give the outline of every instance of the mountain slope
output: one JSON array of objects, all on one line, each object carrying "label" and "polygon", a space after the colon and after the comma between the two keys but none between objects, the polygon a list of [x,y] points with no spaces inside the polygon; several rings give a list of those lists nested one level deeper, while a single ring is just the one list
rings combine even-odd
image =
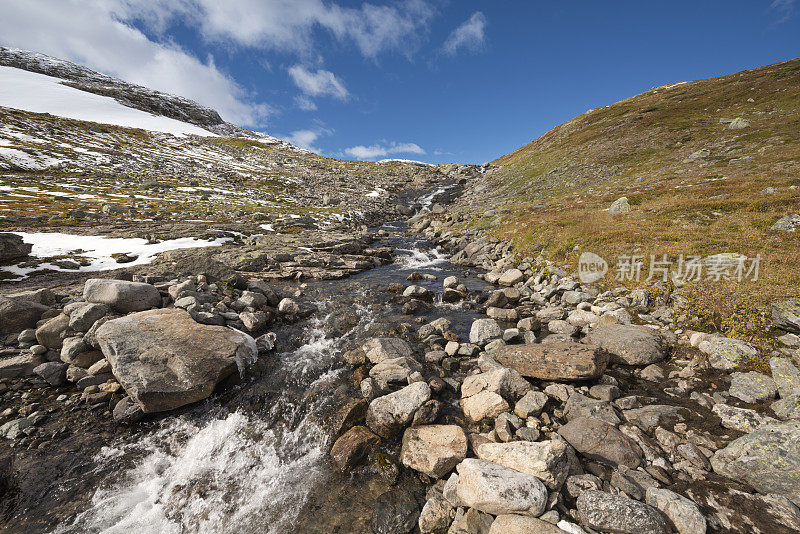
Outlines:
[{"label": "mountain slope", "polygon": [[[723,293],[763,303],[775,296],[797,293],[800,282],[800,250],[795,233],[770,230],[778,219],[797,212],[800,181],[800,60],[793,60],[726,76],[660,87],[582,115],[547,132],[533,142],[493,162],[491,171],[461,199],[458,209],[472,226],[513,243],[519,252],[540,254],[574,268],[580,252],[590,251],[603,255],[612,267],[608,279],[613,278],[614,258],[638,253],[644,257],[643,279],[647,277],[650,254],[677,260],[680,254],[707,256],[725,252],[763,257],[759,282],[736,286]],[[634,209],[629,214],[614,216],[606,211],[614,200],[625,195]]]}]

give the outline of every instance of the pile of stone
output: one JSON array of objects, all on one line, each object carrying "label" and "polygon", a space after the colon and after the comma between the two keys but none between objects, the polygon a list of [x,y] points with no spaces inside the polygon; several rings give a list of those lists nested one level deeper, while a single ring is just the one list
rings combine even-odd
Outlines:
[{"label": "pile of stone", "polygon": [[[204,274],[195,277],[165,281],[129,281],[109,279],[87,279],[80,296],[58,295],[46,289],[0,297],[0,330],[9,340],[16,341],[16,348],[4,349],[0,365],[0,379],[9,380],[35,376],[51,386],[63,389],[66,399],[74,389],[80,392],[80,401],[90,409],[107,406],[118,422],[132,423],[147,413],[167,411],[207,398],[218,384],[236,373],[242,375],[257,362],[258,354],[272,350],[276,336],[266,330],[277,321],[291,321],[310,315],[314,310],[278,293],[264,280],[239,281],[239,288],[226,284],[209,283]],[[43,421],[43,413],[16,414],[4,412],[0,436],[15,440],[30,434],[24,430]]]}]

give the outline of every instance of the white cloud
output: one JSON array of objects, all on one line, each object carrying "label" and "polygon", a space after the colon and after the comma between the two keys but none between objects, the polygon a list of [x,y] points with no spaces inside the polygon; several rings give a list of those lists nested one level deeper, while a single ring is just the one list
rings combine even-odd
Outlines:
[{"label": "white cloud", "polygon": [[334,131],[326,126],[323,122],[315,120],[312,128],[296,130],[287,135],[279,135],[278,137],[298,146],[309,150],[318,154],[322,155],[322,150],[314,145],[321,137],[333,135]]},{"label": "white cloud", "polygon": [[434,13],[433,8],[424,0],[407,0],[396,6],[380,6],[364,3],[361,8],[351,8],[320,0],[238,0],[234,2],[221,2],[217,0],[190,0],[194,6],[192,13],[206,38],[231,41],[244,46],[270,48],[307,53],[313,49],[314,29],[326,30],[341,42],[353,41],[364,56],[372,58],[385,51],[399,51],[406,54],[412,53],[419,41],[419,35],[425,31]]},{"label": "white cloud", "polygon": [[319,69],[315,73],[300,65],[295,65],[288,69],[289,74],[296,86],[302,90],[305,94],[315,97],[324,96],[330,96],[342,100],[346,99],[349,93],[342,82],[330,71]]},{"label": "white cloud", "polygon": [[380,158],[395,154],[413,154],[422,155],[426,154],[425,150],[415,143],[396,143],[398,142],[386,143],[381,143],[375,144],[368,146],[360,145],[344,149],[344,153],[354,158],[362,160]]},{"label": "white cloud", "polygon": [[298,108],[304,111],[313,111],[317,110],[317,106],[314,101],[310,98],[304,95],[299,95],[294,98],[296,104]]},{"label": "white cloud", "polygon": [[443,45],[444,52],[451,55],[455,55],[462,47],[471,52],[478,52],[482,47],[485,40],[485,28],[487,23],[487,19],[482,12],[478,11],[473,14],[470,18],[451,33]]},{"label": "white cloud", "polygon": [[770,5],[770,9],[775,10],[781,17],[778,22],[780,23],[784,22],[790,18],[794,13],[795,4],[795,0],[774,0]]},{"label": "white cloud", "polygon": [[171,41],[155,42],[127,23],[133,20],[147,21],[156,29],[163,28],[169,18],[187,8],[188,3],[182,0],[162,9],[158,3],[136,2],[129,0],[108,0],[97,2],[89,2],[78,0],[60,0],[57,5],[46,0],[0,0],[0,44],[37,51],[75,62],[104,73],[155,89],[190,98],[215,109],[227,120],[235,123],[254,126],[262,123],[271,110],[268,105],[252,103],[251,96],[229,76],[219,70],[210,56],[203,61],[192,55]]}]

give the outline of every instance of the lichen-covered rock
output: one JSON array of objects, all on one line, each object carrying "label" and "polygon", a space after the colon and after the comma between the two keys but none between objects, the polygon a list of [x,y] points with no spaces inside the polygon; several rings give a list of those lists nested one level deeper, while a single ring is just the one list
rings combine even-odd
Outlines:
[{"label": "lichen-covered rock", "polygon": [[456,494],[460,504],[494,515],[503,514],[517,514],[537,517],[544,513],[548,494],[546,487],[537,477],[524,473],[487,461],[469,458],[461,462],[457,467],[458,475],[456,486]]},{"label": "lichen-covered rock", "polygon": [[499,348],[494,355],[494,359],[502,365],[514,369],[523,376],[544,380],[565,381],[593,379],[602,375],[609,361],[609,354],[597,346],[587,344],[568,342],[554,342],[543,344],[508,345]]},{"label": "lichen-covered rock", "polygon": [[596,490],[588,490],[581,494],[576,503],[578,511],[582,524],[597,530],[622,534],[667,534],[669,530],[660,512],[651,506],[632,499]]}]

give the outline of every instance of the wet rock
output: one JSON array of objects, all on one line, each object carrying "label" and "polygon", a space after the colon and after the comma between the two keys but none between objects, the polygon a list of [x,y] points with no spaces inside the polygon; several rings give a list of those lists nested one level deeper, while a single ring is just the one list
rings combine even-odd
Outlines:
[{"label": "wet rock", "polygon": [[514,369],[524,376],[545,380],[566,381],[589,379],[593,379],[602,375],[609,361],[609,355],[597,346],[568,342],[554,342],[554,343],[530,345],[507,345],[499,348],[494,356],[495,360],[505,366]]},{"label": "wet rock", "polygon": [[500,394],[487,390],[483,390],[476,394],[466,398],[462,398],[460,402],[462,410],[467,418],[472,421],[477,422],[490,417],[496,417],[502,413],[508,411],[510,407],[506,400]]},{"label": "wet rock", "polygon": [[739,399],[747,403],[757,403],[772,399],[774,398],[777,392],[777,386],[772,378],[766,375],[756,372],[749,372],[745,373],[738,372],[731,374],[731,386],[729,391],[730,395]]},{"label": "wet rock", "polygon": [[144,415],[144,413],[138,403],[128,396],[126,396],[116,403],[112,413],[114,421],[121,424],[132,424],[142,419]]},{"label": "wet rock", "polygon": [[763,494],[776,493],[790,499],[796,505],[800,506],[800,421],[789,422],[767,425],[735,440],[723,449],[717,451],[710,460],[715,472],[749,484]]},{"label": "wet rock", "polygon": [[268,321],[266,313],[260,310],[255,312],[243,312],[239,314],[239,319],[242,323],[248,332],[257,332],[266,328]]},{"label": "wet rock", "polygon": [[698,348],[709,357],[709,363],[713,368],[728,371],[732,370],[737,366],[758,357],[758,350],[750,344],[735,339],[716,336],[709,336],[698,345]]},{"label": "wet rock", "polygon": [[44,312],[48,311],[50,307],[43,304],[21,298],[14,298],[0,297],[0,334],[5,334],[19,332],[28,328],[34,328]]},{"label": "wet rock", "polygon": [[258,356],[255,341],[247,335],[224,327],[199,325],[184,310],[173,308],[141,312],[107,322],[97,330],[96,337],[118,380],[129,394],[147,413],[170,410],[209,397],[216,384],[238,369],[242,370]]},{"label": "wet rock", "polygon": [[695,503],[689,499],[667,489],[663,489],[654,487],[649,487],[646,492],[646,503],[651,506],[661,511],[670,521],[679,534],[705,534],[706,530],[706,520]]},{"label": "wet rock", "polygon": [[371,363],[376,364],[380,363],[385,360],[406,357],[411,357],[412,353],[411,347],[403,340],[399,338],[388,337],[372,338],[364,344],[362,348],[366,357]]},{"label": "wet rock", "polygon": [[33,368],[33,372],[42,378],[52,386],[60,386],[66,383],[66,372],[68,365],[62,362],[45,362]]},{"label": "wet rock", "polygon": [[69,315],[61,314],[46,322],[36,329],[36,339],[42,345],[50,349],[61,349],[64,339],[68,337],[69,319]]},{"label": "wet rock", "polygon": [[489,531],[489,534],[564,534],[565,531],[552,524],[537,518],[525,516],[509,514],[504,514],[496,517]]},{"label": "wet rock", "polygon": [[343,471],[350,470],[361,462],[373,447],[377,446],[380,442],[380,438],[373,433],[367,428],[363,426],[353,426],[335,441],[330,453],[333,462],[337,468]]},{"label": "wet rock", "polygon": [[15,440],[24,436],[26,430],[34,426],[34,419],[31,417],[26,417],[24,418],[20,418],[9,421],[0,426],[0,437],[11,440]]},{"label": "wet rock", "polygon": [[293,316],[297,315],[300,311],[300,307],[293,299],[287,298],[283,298],[278,304],[277,309],[280,314],[287,316]]},{"label": "wet rock", "polygon": [[417,382],[395,392],[375,399],[369,404],[366,416],[366,423],[372,431],[384,438],[388,438],[398,433],[412,421],[414,414],[431,396],[431,390],[426,382]]},{"label": "wet rock", "polygon": [[28,353],[23,353],[16,356],[0,359],[0,378],[14,378],[28,376],[34,373],[35,368],[45,362],[45,358]]},{"label": "wet rock", "polygon": [[5,262],[10,260],[21,259],[27,257],[31,251],[33,246],[32,244],[24,243],[22,236],[15,234],[6,232],[2,232],[0,235],[0,262]]},{"label": "wet rock", "polygon": [[457,466],[458,478],[456,485],[456,495],[461,504],[493,515],[506,514],[515,514],[538,517],[545,511],[548,493],[543,483],[534,476],[516,471],[500,465],[482,460],[469,458],[464,460]]},{"label": "wet rock", "polygon": [[467,438],[462,428],[456,425],[429,425],[406,429],[403,436],[400,460],[402,464],[433,478],[440,478],[447,474],[467,456]]},{"label": "wet rock", "polygon": [[558,433],[574,448],[585,457],[614,466],[622,465],[635,470],[642,462],[642,452],[638,445],[614,427],[603,421],[592,418],[577,418],[562,426],[558,429]]},{"label": "wet rock", "polygon": [[424,287],[416,285],[412,285],[404,289],[403,296],[410,298],[427,302],[432,302],[434,295],[431,291]]},{"label": "wet rock", "polygon": [[594,529],[624,534],[668,534],[669,530],[659,511],[649,505],[624,497],[594,490],[589,490],[582,493],[576,503],[582,524]]},{"label": "wet rock", "polygon": [[800,299],[795,298],[777,302],[772,304],[772,316],[774,325],[778,328],[791,332],[800,333]]},{"label": "wet rock", "polygon": [[420,513],[419,507],[413,496],[406,491],[396,488],[379,496],[376,502],[371,522],[372,531],[376,534],[403,534],[412,531],[417,524]]},{"label": "wet rock", "polygon": [[648,365],[664,359],[670,350],[670,342],[661,332],[645,326],[629,325],[610,325],[593,329],[587,338],[587,342],[600,347],[611,355],[612,361],[628,365]]},{"label": "wet rock", "polygon": [[540,442],[516,441],[505,443],[485,443],[478,446],[476,453],[480,459],[495,463],[537,477],[552,491],[558,491],[566,480],[569,470],[569,458],[567,450],[568,446],[560,439]]},{"label": "wet rock", "polygon": [[88,279],[84,286],[83,296],[87,302],[107,305],[119,312],[126,313],[141,311],[161,306],[161,297],[159,291],[152,285],[145,283],[106,279]]},{"label": "wet rock", "polygon": [[473,322],[470,331],[469,337],[470,343],[481,346],[483,346],[493,339],[500,338],[504,331],[494,319],[478,319]]}]

